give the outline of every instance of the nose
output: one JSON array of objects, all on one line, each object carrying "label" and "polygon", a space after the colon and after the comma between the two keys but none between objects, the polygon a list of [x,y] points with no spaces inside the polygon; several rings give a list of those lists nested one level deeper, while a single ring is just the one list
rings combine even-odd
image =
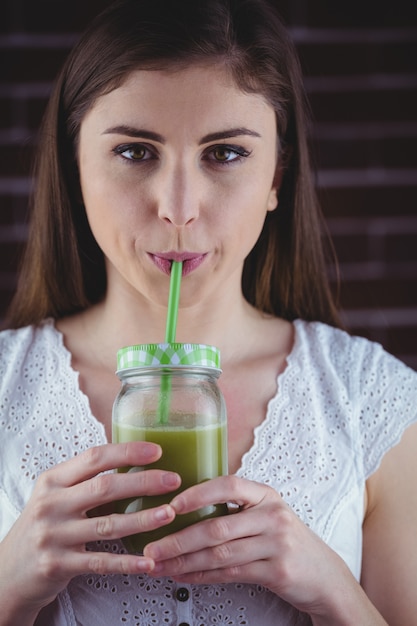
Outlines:
[{"label": "nose", "polygon": [[198,180],[198,174],[193,169],[180,162],[165,171],[160,184],[158,210],[159,218],[177,227],[181,227],[189,225],[197,219],[199,215],[200,198]]}]

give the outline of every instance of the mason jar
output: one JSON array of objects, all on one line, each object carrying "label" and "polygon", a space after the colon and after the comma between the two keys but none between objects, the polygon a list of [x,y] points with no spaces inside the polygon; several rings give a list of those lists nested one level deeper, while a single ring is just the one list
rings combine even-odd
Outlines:
[{"label": "mason jar", "polygon": [[[154,496],[143,495],[118,501],[116,505],[117,512],[130,513],[169,503],[175,495],[191,486],[216,477],[227,474],[227,424],[225,402],[217,382],[221,372],[219,350],[213,346],[198,344],[165,343],[136,345],[123,348],[117,353],[117,373],[122,383],[120,391],[114,402],[112,418],[113,442],[148,441],[161,445],[162,455],[158,461],[145,466],[118,468],[118,472],[136,472],[155,468],[177,472],[181,477],[181,487],[176,491]],[[122,540],[129,552],[141,553],[146,544],[202,520],[227,513],[227,507],[223,502],[181,515],[177,515],[169,525],[150,531],[126,537]]]}]

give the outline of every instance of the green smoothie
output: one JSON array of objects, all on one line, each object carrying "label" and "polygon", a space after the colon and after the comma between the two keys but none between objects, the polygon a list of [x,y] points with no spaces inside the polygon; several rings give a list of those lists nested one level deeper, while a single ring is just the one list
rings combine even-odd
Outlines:
[{"label": "green smoothie", "polygon": [[[138,471],[145,469],[162,469],[175,471],[181,476],[182,482],[179,490],[156,496],[148,496],[118,501],[116,507],[117,512],[128,513],[162,505],[171,501],[175,494],[191,486],[227,473],[227,453],[224,442],[226,441],[225,433],[226,425],[210,425],[191,428],[161,425],[142,427],[113,423],[113,439],[114,443],[133,441],[149,441],[159,444],[163,450],[162,457],[156,462],[143,467],[119,468],[119,472]],[[225,504],[211,506],[183,515],[179,515],[168,525],[149,532],[130,536],[123,539],[126,547],[130,552],[141,553],[146,544],[204,519],[219,516],[228,512]]]}]

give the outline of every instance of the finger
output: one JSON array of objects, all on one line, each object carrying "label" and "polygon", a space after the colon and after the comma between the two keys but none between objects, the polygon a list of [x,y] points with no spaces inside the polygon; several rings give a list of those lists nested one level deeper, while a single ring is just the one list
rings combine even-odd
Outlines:
[{"label": "finger", "polygon": [[234,476],[222,476],[193,486],[182,492],[173,498],[171,504],[177,513],[181,514],[190,512],[209,505],[231,502],[241,508],[245,508],[259,504],[267,495],[270,490],[270,488],[260,483],[250,481]]},{"label": "finger", "polygon": [[[242,582],[249,584],[262,584],[266,587],[268,582],[265,578],[265,561],[255,561],[244,565],[232,566],[220,569],[208,569],[176,575],[174,572],[170,577],[179,582],[191,584],[208,584]],[[162,575],[155,571],[158,564],[156,564],[154,569],[149,572],[150,575]]]},{"label": "finger", "polygon": [[154,562],[148,557],[137,555],[116,554],[108,552],[100,552],[89,551],[83,550],[71,552],[65,555],[65,559],[63,559],[61,554],[57,554],[44,561],[43,568],[43,573],[48,580],[65,580],[81,574],[96,574],[100,575],[113,574],[119,574],[126,575],[131,574],[150,573],[154,566]]},{"label": "finger", "polygon": [[101,505],[113,502],[127,498],[158,495],[170,492],[180,487],[181,479],[177,473],[160,470],[145,470],[137,472],[99,474],[86,481],[70,488],[63,505],[63,511],[73,510],[85,513]]},{"label": "finger", "polygon": [[267,514],[260,517],[258,513],[248,510],[235,515],[226,515],[204,521],[167,536],[155,542],[149,543],[145,548],[144,553],[156,561],[183,558],[187,555],[201,551],[216,546],[221,546],[240,538],[252,538],[265,532],[269,523]]},{"label": "finger", "polygon": [[68,487],[89,479],[99,473],[123,467],[147,465],[159,459],[162,453],[161,447],[151,442],[130,442],[117,444],[107,444],[90,448],[77,456],[56,466],[42,474],[43,480],[62,486]]},{"label": "finger", "polygon": [[124,514],[114,514],[79,520],[75,520],[62,526],[55,540],[66,547],[83,546],[90,542],[117,539],[131,535],[150,531],[165,525],[171,523],[175,517],[175,512],[170,505],[164,505],[151,509],[145,509],[139,512]]},{"label": "finger", "polygon": [[218,544],[212,547],[194,552],[190,552],[170,559],[160,561],[154,558],[152,551],[146,551],[145,555],[155,560],[155,567],[153,571],[154,575],[176,577],[180,575],[194,573],[202,571],[217,571],[233,568],[237,569],[256,561],[265,561],[269,559],[271,555],[270,544],[263,536],[252,536],[249,540],[245,538]]}]

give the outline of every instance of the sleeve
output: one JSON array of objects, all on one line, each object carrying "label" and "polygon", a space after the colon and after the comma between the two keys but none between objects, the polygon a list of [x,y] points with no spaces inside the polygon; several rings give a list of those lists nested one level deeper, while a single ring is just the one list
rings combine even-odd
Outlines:
[{"label": "sleeve", "polygon": [[356,407],[363,458],[363,468],[365,479],[369,477],[378,467],[385,453],[399,442],[406,428],[417,421],[417,373],[402,362],[385,351],[379,344],[370,342],[366,340],[359,340],[358,346],[362,354],[357,361],[361,365],[356,368],[357,376],[356,389],[353,396],[359,401]]}]

